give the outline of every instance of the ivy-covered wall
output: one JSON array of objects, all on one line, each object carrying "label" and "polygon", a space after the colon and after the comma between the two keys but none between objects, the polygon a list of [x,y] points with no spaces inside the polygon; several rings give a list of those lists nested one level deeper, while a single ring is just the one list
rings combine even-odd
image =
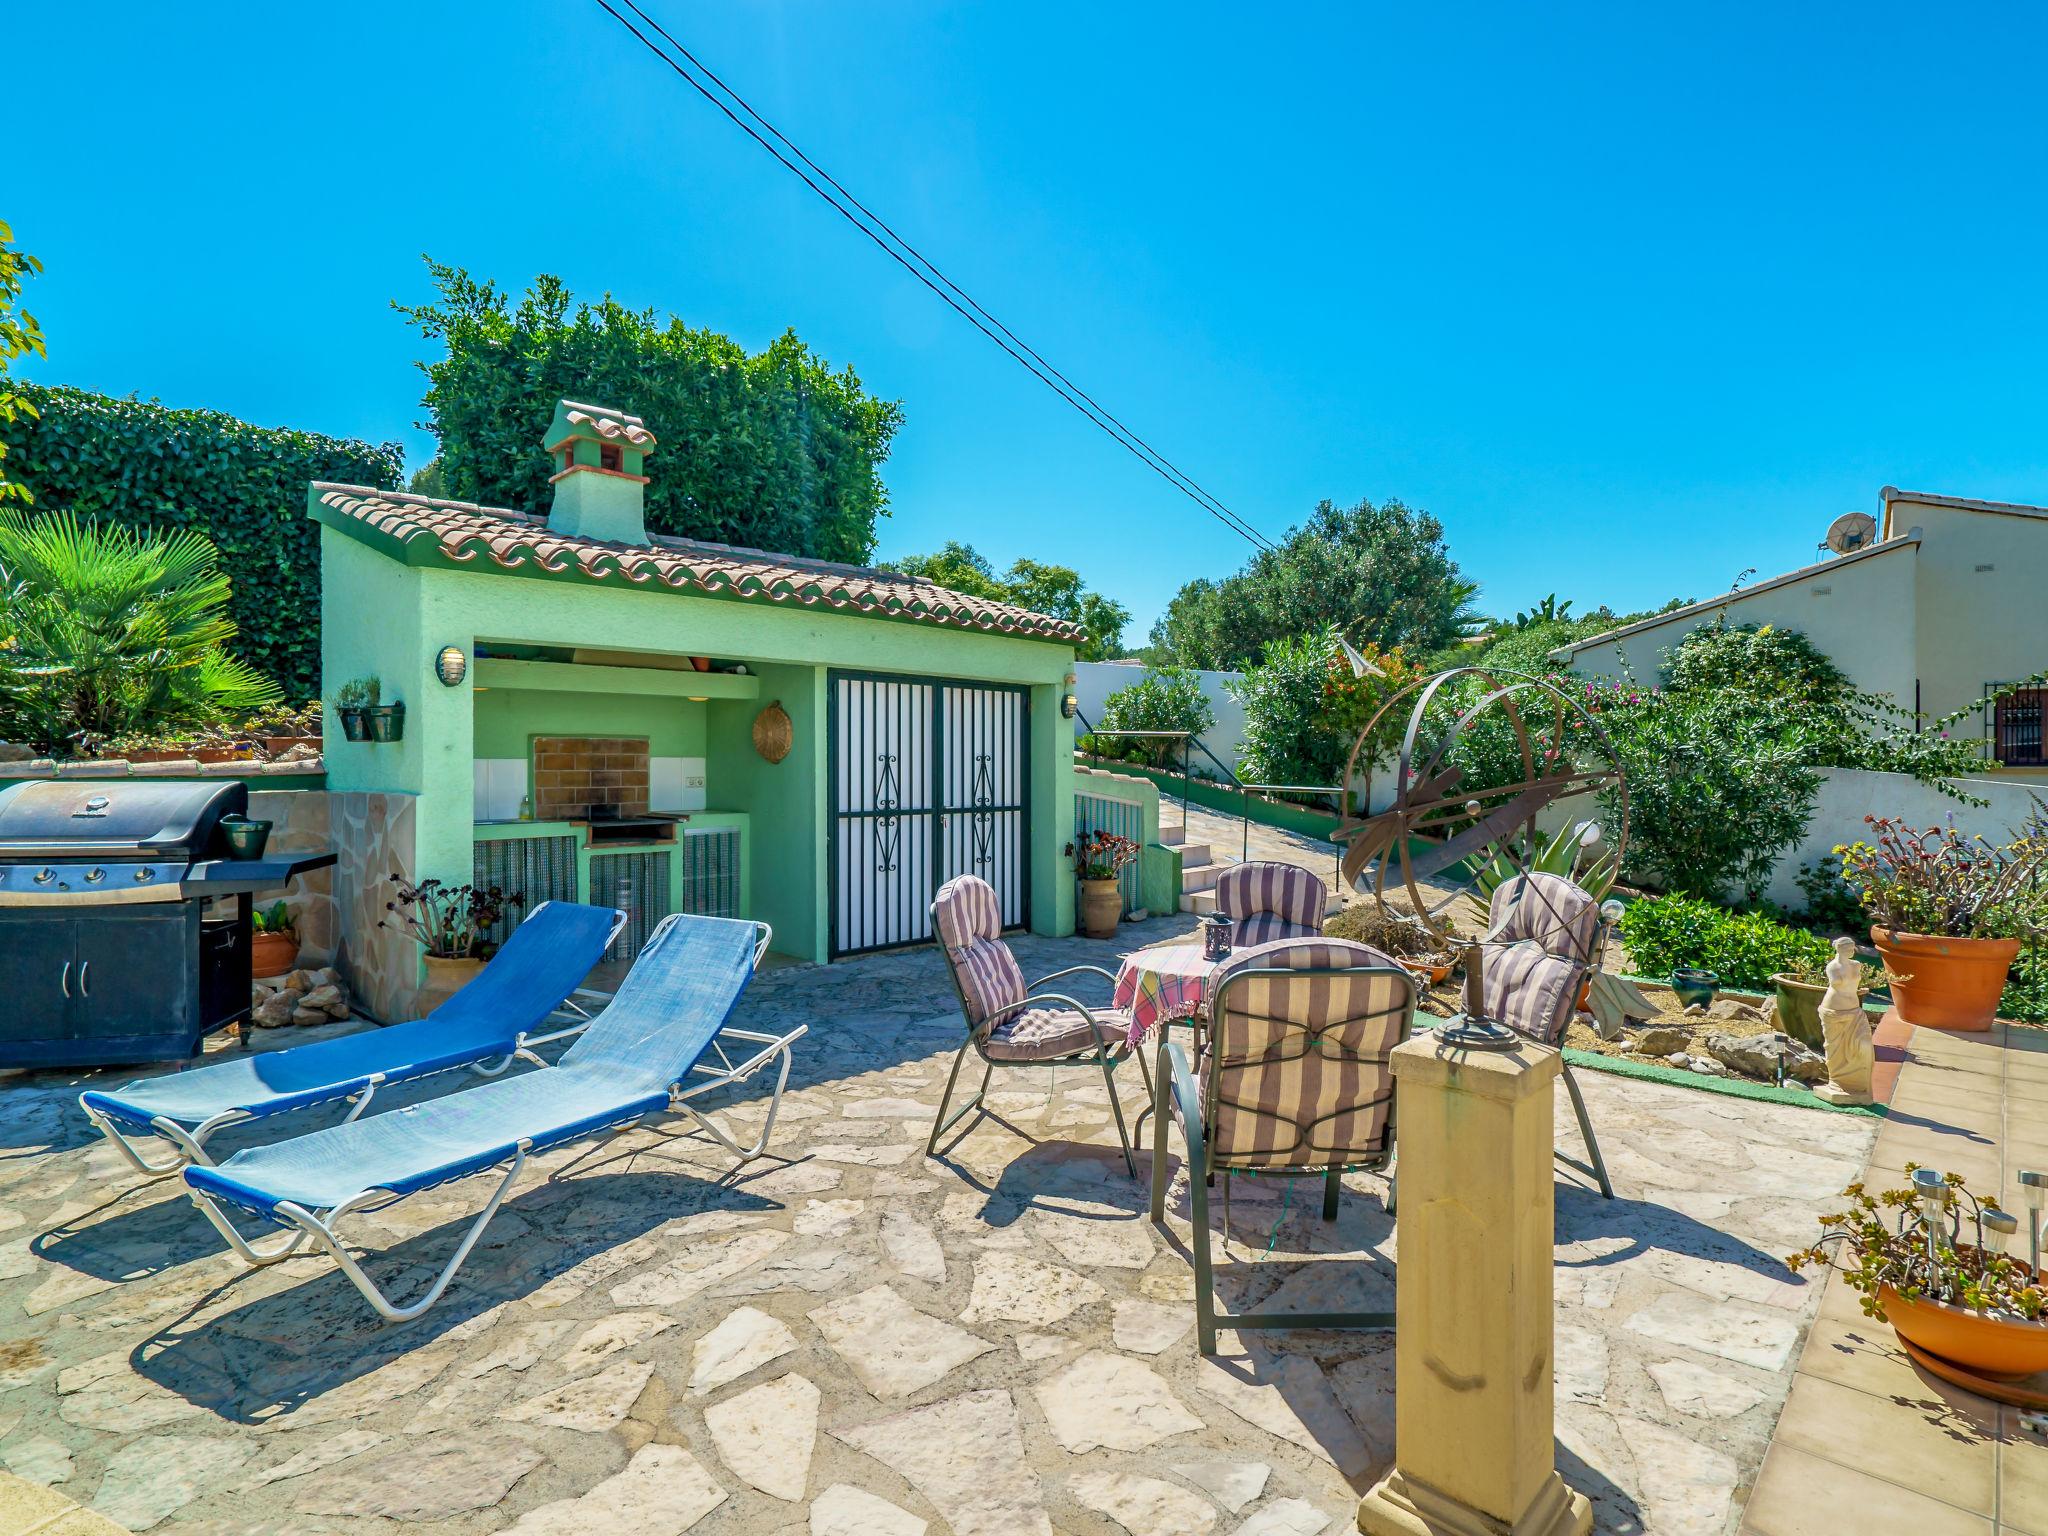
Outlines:
[{"label": "ivy-covered wall", "polygon": [[19,390],[41,413],[0,426],[10,476],[34,494],[33,510],[62,510],[150,530],[197,527],[216,544],[233,585],[230,611],[240,631],[233,649],[280,684],[289,699],[317,697],[320,667],[320,564],[318,528],[306,515],[306,486],[316,479],[397,489],[401,484],[402,449],[289,429],[259,427],[210,410],[179,410],[74,388],[21,383]]}]

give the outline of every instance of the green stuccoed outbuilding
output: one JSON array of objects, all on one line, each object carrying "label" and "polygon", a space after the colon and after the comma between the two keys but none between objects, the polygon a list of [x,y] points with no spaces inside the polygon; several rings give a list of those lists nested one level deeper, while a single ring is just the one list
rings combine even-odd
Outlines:
[{"label": "green stuccoed outbuilding", "polygon": [[[496,883],[534,903],[554,897],[622,906],[632,918],[613,958],[628,958],[662,915],[682,909],[767,920],[781,954],[816,961],[928,939],[933,891],[955,873],[977,873],[999,892],[1005,922],[1048,935],[1073,931],[1074,886],[1064,855],[1074,831],[1071,696],[1077,625],[890,572],[648,533],[642,503],[660,448],[644,421],[622,410],[561,401],[541,441],[557,465],[550,508],[507,510],[351,485],[312,484],[308,509],[321,528],[324,698],[355,678],[376,678],[382,703],[404,705],[397,741],[348,741],[330,720],[325,767],[341,837],[359,860],[418,878]],[[369,933],[382,904],[365,891],[353,923],[356,966],[378,963]]]}]

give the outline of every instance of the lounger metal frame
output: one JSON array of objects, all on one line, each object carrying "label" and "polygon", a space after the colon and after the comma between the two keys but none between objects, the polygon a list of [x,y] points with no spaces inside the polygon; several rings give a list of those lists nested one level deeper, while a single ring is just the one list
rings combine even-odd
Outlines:
[{"label": "lounger metal frame", "polygon": [[[713,1036],[710,1046],[719,1056],[720,1066],[693,1064],[690,1071],[703,1077],[701,1082],[671,1084],[666,1110],[637,1110],[608,1123],[583,1129],[546,1145],[541,1150],[602,1134],[616,1134],[665,1114],[685,1114],[746,1163],[765,1152],[791,1069],[791,1047],[809,1031],[806,1023],[780,1036],[726,1025]],[[270,1209],[269,1218],[288,1228],[283,1241],[266,1248],[250,1242],[228,1221],[215,1195],[191,1188],[186,1193],[245,1264],[261,1268],[291,1257],[310,1241],[329,1255],[374,1310],[388,1321],[401,1322],[420,1316],[438,1302],[512,1188],[536,1143],[529,1137],[517,1142],[502,1178],[429,1289],[408,1306],[395,1305],[361,1267],[336,1230],[343,1216],[382,1209],[439,1184],[398,1194],[380,1187],[365,1188],[331,1207],[311,1210],[292,1201],[279,1201]],[[751,1147],[745,1147],[690,1101],[715,1090],[742,1084],[779,1056],[780,1064],[765,1124]],[[773,935],[770,925],[756,921],[755,965],[757,969]],[[736,1063],[720,1042],[720,1036],[760,1047]],[[440,1182],[451,1183],[493,1171],[489,1168]],[[553,1068],[526,1053],[546,1071]]]},{"label": "lounger metal frame", "polygon": [[[80,1107],[90,1123],[102,1134],[133,1169],[154,1179],[177,1173],[187,1165],[214,1166],[203,1145],[216,1132],[231,1126],[268,1117],[235,1108],[207,1118],[189,1130],[169,1116],[151,1117],[150,1130],[177,1149],[167,1161],[153,1162],[105,1116],[80,1096]],[[521,1056],[538,1062],[531,1048],[575,1035],[588,1026],[596,1014],[577,999],[586,999],[600,1007],[611,998],[609,993],[578,986],[549,1016],[548,1023],[570,1014],[568,1026],[545,1033],[521,1032],[515,1039],[513,1051],[500,1058],[460,1064],[431,1073],[401,1074],[395,1082],[421,1081],[442,1071],[465,1067],[487,1078],[499,1075]],[[358,1118],[368,1107],[378,1088],[393,1079],[390,1073],[377,1072],[359,1090],[328,1095],[293,1107],[300,1110],[342,1100],[352,1105],[342,1124]],[[628,914],[617,911],[603,947],[608,951],[626,925]],[[532,910],[535,914],[549,903],[541,903]]]}]

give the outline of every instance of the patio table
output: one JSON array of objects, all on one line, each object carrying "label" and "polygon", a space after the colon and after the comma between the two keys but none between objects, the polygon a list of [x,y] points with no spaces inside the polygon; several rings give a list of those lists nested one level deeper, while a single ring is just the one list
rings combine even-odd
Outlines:
[{"label": "patio table", "polygon": [[1208,981],[1219,963],[1205,958],[1199,942],[1156,946],[1136,951],[1123,959],[1115,979],[1112,1006],[1129,1011],[1132,1020],[1127,1041],[1137,1047],[1161,1025],[1192,1019],[1204,1010]]}]

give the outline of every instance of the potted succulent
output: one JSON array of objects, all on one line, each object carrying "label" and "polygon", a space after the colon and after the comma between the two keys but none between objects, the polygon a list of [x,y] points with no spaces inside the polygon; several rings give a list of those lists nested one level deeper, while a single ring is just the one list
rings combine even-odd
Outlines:
[{"label": "potted succulent", "polygon": [[494,886],[450,886],[435,878],[415,883],[396,873],[390,876],[398,892],[386,905],[387,916],[378,923],[406,932],[422,945],[427,980],[415,1001],[415,1014],[423,1018],[473,980],[494,947],[487,936],[509,909],[523,904],[523,896]]},{"label": "potted succulent", "polygon": [[2004,1252],[2019,1223],[1993,1201],[1972,1197],[1959,1177],[1908,1164],[1911,1187],[1870,1194],[1860,1182],[1843,1191],[1850,1210],[1820,1217],[1824,1233],[1811,1247],[1786,1259],[1795,1272],[1812,1263],[1834,1268],[1861,1297],[1864,1313],[1887,1320],[1906,1345],[1983,1377],[2014,1380],[2048,1368],[2048,1324],[2042,1320],[2048,1297],[2029,1263]]},{"label": "potted succulent", "polygon": [[286,974],[296,967],[299,953],[295,919],[285,901],[278,901],[267,909],[257,908],[252,915],[253,929],[251,947],[252,974],[256,979]]},{"label": "potted succulent", "polygon": [[343,684],[336,690],[334,706],[346,740],[353,742],[367,741],[371,738],[364,712],[377,704],[381,694],[381,681],[373,675],[353,679]]},{"label": "potted succulent", "polygon": [[1088,938],[1114,938],[1121,915],[1122,901],[1119,878],[1120,871],[1139,857],[1139,845],[1131,839],[1104,831],[1087,832],[1070,848],[1081,889],[1081,929]]},{"label": "potted succulent", "polygon": [[1871,938],[1887,970],[1894,974],[1893,997],[1900,1018],[1910,1024],[1964,1031],[1990,1028],[2010,969],[2025,943],[2037,939],[2048,911],[2048,890],[2043,889],[2048,841],[2030,834],[2003,846],[1956,832],[1952,825],[1918,831],[1895,818],[1866,816],[1874,839],[1836,848],[1844,877],[1872,922]]}]

